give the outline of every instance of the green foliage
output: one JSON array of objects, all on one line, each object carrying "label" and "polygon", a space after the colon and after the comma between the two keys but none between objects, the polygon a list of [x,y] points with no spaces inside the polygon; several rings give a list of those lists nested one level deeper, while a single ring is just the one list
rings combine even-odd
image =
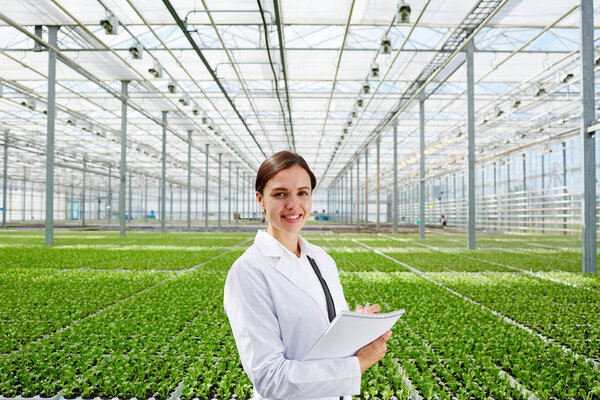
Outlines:
[{"label": "green foliage", "polygon": [[[0,397],[52,397],[62,390],[66,398],[168,398],[180,384],[183,399],[250,399],[253,387],[243,370],[222,304],[222,290],[228,269],[252,242],[253,234],[128,232],[126,239],[118,237],[118,232],[56,232],[56,247],[43,247],[43,232],[0,231]],[[429,277],[589,357],[600,359],[600,334],[596,311],[600,298],[599,277],[560,271],[580,271],[578,238],[559,236],[478,235],[478,251],[466,251],[466,235],[431,234],[424,242],[417,235],[305,234],[306,239],[325,248],[338,264],[348,303],[379,303],[385,312],[404,307],[407,311],[393,331],[385,358],[362,375],[361,399],[412,399],[415,393],[427,399],[524,398],[523,394],[502,377],[505,372],[541,399],[600,399],[600,372],[582,360],[565,353],[558,344],[549,344],[486,310],[409,271],[402,266],[355,243],[354,238],[426,273]],[[516,273],[514,268],[538,271],[546,280]]]}]

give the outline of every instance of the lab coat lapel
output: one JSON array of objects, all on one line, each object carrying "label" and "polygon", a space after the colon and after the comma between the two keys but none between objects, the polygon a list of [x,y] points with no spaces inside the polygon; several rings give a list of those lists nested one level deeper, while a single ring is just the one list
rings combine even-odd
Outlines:
[{"label": "lab coat lapel", "polygon": [[[319,304],[317,296],[323,295],[320,293],[315,293],[309,281],[301,269],[292,258],[283,250],[278,242],[266,232],[262,231],[258,231],[255,241],[255,244],[264,255],[272,257],[280,257],[274,268],[285,277],[293,284],[308,295],[315,303],[321,312],[323,318],[329,321],[326,313]],[[330,280],[326,279],[327,283]]]}]

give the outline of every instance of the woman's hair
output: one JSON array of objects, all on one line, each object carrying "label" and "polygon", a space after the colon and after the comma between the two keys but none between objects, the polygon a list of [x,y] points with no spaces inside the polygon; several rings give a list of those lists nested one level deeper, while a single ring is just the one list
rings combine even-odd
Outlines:
[{"label": "woman's hair", "polygon": [[311,191],[316,187],[316,179],[303,157],[295,153],[288,151],[281,151],[276,153],[275,153],[265,159],[258,170],[255,183],[255,190],[262,195],[264,188],[268,181],[281,171],[297,165],[304,169],[309,175],[311,183]]}]

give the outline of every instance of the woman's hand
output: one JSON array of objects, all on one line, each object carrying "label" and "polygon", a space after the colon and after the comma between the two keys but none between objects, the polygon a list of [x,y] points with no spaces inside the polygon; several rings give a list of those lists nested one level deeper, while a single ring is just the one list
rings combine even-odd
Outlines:
[{"label": "woman's hand", "polygon": [[361,373],[365,372],[365,371],[384,357],[387,350],[387,340],[391,337],[392,331],[388,331],[374,341],[359,350],[356,355],[359,359]]},{"label": "woman's hand", "polygon": [[380,305],[376,304],[369,306],[365,309],[361,304],[357,304],[356,311],[356,312],[371,313],[380,313]]}]

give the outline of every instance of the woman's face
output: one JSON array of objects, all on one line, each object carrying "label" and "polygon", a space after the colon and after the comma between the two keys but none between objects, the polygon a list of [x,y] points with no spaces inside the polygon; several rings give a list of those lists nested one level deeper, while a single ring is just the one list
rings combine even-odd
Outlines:
[{"label": "woman's face", "polygon": [[265,210],[269,224],[273,229],[282,233],[299,233],[310,215],[312,203],[311,183],[310,178],[306,170],[299,166],[295,165],[287,169],[282,170],[270,179],[266,184],[263,190],[263,195],[256,193],[257,199],[259,203]]}]

